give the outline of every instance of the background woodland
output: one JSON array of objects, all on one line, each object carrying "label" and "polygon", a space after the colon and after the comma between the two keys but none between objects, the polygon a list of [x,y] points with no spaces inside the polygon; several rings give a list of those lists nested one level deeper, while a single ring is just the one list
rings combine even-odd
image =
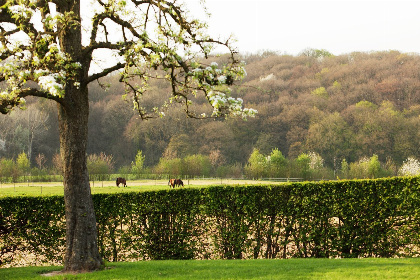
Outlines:
[{"label": "background woodland", "polygon": [[[176,103],[164,111],[165,117],[141,121],[133,109],[117,74],[106,77],[90,87],[90,106],[88,154],[91,161],[97,158],[107,162],[109,171],[127,172],[137,168],[138,172],[240,177],[244,173],[251,177],[284,177],[303,176],[293,173],[303,154],[312,159],[317,158],[319,164],[325,171],[313,177],[333,178],[340,175],[353,164],[377,161],[384,175],[396,175],[399,168],[408,158],[420,159],[420,55],[394,51],[363,53],[358,52],[336,56],[324,50],[307,49],[297,56],[284,55],[271,52],[243,55],[242,59],[246,64],[247,77],[233,89],[233,96],[243,98],[245,106],[259,110],[257,116],[248,120],[223,118],[200,120],[188,118]],[[40,169],[59,169],[59,147],[57,109],[54,103],[47,100],[27,99],[27,110],[16,110],[7,116],[0,115],[0,158],[4,163],[6,159],[18,159],[19,154],[26,153],[31,166]],[[164,80],[150,81],[150,86],[142,101],[145,106],[151,108],[167,99],[172,91]],[[263,161],[268,166],[272,159],[278,160],[275,172],[252,170],[252,159]],[[196,99],[195,106],[196,110],[212,114],[206,100]],[[223,65],[224,56],[216,56],[212,60]],[[281,170],[282,162],[289,162],[287,169]],[[181,170],[182,166],[188,166],[188,171]]]}]

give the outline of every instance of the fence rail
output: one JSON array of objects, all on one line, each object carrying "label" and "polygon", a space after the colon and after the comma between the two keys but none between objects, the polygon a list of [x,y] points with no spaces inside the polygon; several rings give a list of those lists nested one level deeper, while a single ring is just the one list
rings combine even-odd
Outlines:
[{"label": "fence rail", "polygon": [[300,182],[304,181],[304,178],[263,178],[260,180],[264,181],[268,181],[283,182]]}]

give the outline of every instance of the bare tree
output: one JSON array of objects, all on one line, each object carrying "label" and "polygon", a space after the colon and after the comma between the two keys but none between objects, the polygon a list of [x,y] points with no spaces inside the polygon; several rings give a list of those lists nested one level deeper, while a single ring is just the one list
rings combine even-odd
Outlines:
[{"label": "bare tree", "polygon": [[48,120],[48,114],[39,109],[34,106],[29,106],[26,110],[19,113],[15,115],[15,119],[16,123],[27,129],[27,153],[28,159],[32,162],[33,155],[32,154],[33,147],[33,143],[36,137],[40,135],[46,128],[46,124]]},{"label": "bare tree", "polygon": [[[66,211],[66,250],[63,271],[90,271],[100,269],[103,264],[97,246],[96,222],[89,183],[86,154],[89,105],[88,84],[116,71],[121,71],[120,82],[124,83],[141,118],[145,119],[155,116],[163,116],[165,107],[174,102],[183,104],[188,116],[198,118],[231,115],[249,116],[255,115],[255,110],[242,108],[242,100],[230,97],[229,86],[244,76],[245,70],[236,57],[236,50],[231,47],[230,40],[223,41],[213,39],[206,35],[206,25],[190,17],[183,6],[176,1],[154,0],[94,0],[86,14],[81,13],[81,0],[0,0],[1,7],[0,14],[0,81],[6,84],[0,95],[0,112],[6,115],[12,108],[24,105],[26,96],[42,97],[56,101],[58,106],[61,157],[63,162],[65,207]],[[143,107],[141,98],[147,92],[147,81],[152,78],[166,80],[170,83],[172,94],[168,101],[152,108]],[[207,116],[194,111],[192,101],[198,92],[202,92],[214,109],[211,116]],[[224,47],[229,56],[225,64],[210,63],[209,56],[215,46]],[[95,68],[101,55],[108,63],[101,68]],[[90,3],[82,1],[85,7]]]},{"label": "bare tree", "polygon": [[46,161],[45,155],[43,154],[38,154],[35,159],[37,165],[40,170],[42,170],[44,168]]}]

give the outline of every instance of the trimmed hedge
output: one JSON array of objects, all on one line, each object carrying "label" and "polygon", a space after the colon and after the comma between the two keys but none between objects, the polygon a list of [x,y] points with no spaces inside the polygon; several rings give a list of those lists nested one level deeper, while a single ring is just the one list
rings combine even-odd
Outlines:
[{"label": "trimmed hedge", "polygon": [[[397,177],[389,179],[295,183],[272,186],[216,186],[198,189],[188,188],[160,191],[93,195],[98,227],[98,242],[101,253],[105,259],[112,261],[155,259],[217,259],[315,257],[374,257],[415,256],[419,254],[420,232],[420,177]],[[27,254],[35,255],[33,262],[60,262],[63,257],[65,229],[63,197],[58,196],[48,197],[14,197],[0,199],[0,264],[19,263],[17,256]]]}]

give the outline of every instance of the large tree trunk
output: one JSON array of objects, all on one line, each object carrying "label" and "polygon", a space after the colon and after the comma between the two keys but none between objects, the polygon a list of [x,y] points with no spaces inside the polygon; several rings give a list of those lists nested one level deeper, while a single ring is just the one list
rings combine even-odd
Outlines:
[{"label": "large tree trunk", "polygon": [[89,110],[87,94],[87,89],[75,89],[66,92],[66,106],[60,105],[59,110],[60,140],[60,146],[64,169],[64,192],[66,223],[66,250],[64,264],[64,271],[90,271],[100,269],[102,265],[102,262],[97,245],[97,239],[96,220],[91,193],[87,168],[86,156],[88,117]]},{"label": "large tree trunk", "polygon": [[[98,250],[97,239],[96,221],[89,181],[87,166],[86,151],[88,135],[88,118],[89,112],[88,89],[85,83],[89,68],[82,54],[82,47],[81,26],[77,24],[71,24],[61,33],[60,46],[65,53],[69,54],[73,61],[81,62],[82,66],[77,80],[81,84],[77,86],[71,80],[66,84],[64,98],[59,106],[60,147],[64,170],[64,193],[66,221],[66,250],[64,264],[64,271],[90,271],[100,269],[103,263]],[[57,10],[62,13],[71,12],[79,19],[80,14],[80,0],[60,2]]]}]

